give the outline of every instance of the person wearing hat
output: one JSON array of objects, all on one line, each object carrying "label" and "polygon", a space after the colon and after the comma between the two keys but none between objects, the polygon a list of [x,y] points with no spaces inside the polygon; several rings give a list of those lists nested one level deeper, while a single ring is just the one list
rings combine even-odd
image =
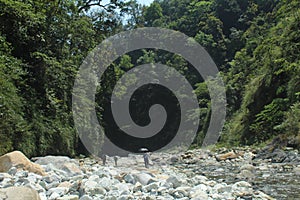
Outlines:
[{"label": "person wearing hat", "polygon": [[149,152],[145,152],[143,156],[144,159],[144,163],[146,168],[149,168],[149,160],[150,156]]},{"label": "person wearing hat", "polygon": [[140,152],[144,152],[143,156],[144,162],[146,168],[149,168],[149,164],[150,154],[148,149],[146,148],[140,148],[139,150]]}]

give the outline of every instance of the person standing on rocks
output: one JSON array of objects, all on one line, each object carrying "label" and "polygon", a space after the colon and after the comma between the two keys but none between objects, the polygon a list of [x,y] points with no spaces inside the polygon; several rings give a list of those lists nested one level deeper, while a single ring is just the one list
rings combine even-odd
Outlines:
[{"label": "person standing on rocks", "polygon": [[149,152],[145,152],[143,156],[144,160],[145,167],[148,168],[149,168],[149,163],[150,153]]},{"label": "person standing on rocks", "polygon": [[143,147],[144,148],[140,148],[139,151],[145,153],[143,155],[144,163],[146,168],[149,168],[149,165],[150,153],[148,149]]},{"label": "person standing on rocks", "polygon": [[117,167],[118,156],[114,156],[115,167]]},{"label": "person standing on rocks", "polygon": [[107,155],[105,154],[103,154],[102,157],[103,166],[105,166],[106,165]]}]

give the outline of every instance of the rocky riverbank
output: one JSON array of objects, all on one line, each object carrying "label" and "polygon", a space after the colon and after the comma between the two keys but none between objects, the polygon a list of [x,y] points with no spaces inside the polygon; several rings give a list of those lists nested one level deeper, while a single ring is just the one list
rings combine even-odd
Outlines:
[{"label": "rocky riverbank", "polygon": [[[4,159],[0,156],[0,172],[4,165],[7,171],[0,173],[0,199],[12,199],[33,200],[37,199],[46,200],[78,200],[105,199],[109,200],[144,199],[150,200],[161,199],[192,199],[196,200],[215,199],[285,199],[299,199],[300,173],[299,153],[295,150],[282,151],[280,156],[287,155],[280,163],[274,163],[276,155],[260,158],[256,152],[249,149],[237,149],[233,150],[222,149],[215,152],[204,150],[195,150],[186,152],[180,155],[157,153],[151,155],[150,169],[144,168],[142,155],[131,155],[119,158],[117,167],[112,157],[108,158],[105,167],[100,160],[91,158],[73,159],[62,156],[49,156],[30,159],[34,162],[28,162],[25,158],[26,164],[19,163],[12,159],[13,153]],[[35,166],[33,171],[25,165]]]}]

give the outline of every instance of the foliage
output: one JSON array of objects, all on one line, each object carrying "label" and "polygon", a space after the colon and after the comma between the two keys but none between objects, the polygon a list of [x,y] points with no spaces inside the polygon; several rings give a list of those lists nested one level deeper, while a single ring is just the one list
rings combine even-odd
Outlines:
[{"label": "foliage", "polygon": [[[24,1],[12,0],[0,0],[0,150],[0,154],[19,149],[29,156],[52,154],[73,155],[86,152],[74,127],[72,116],[72,90],[76,74],[81,63],[88,53],[104,39],[121,31],[139,27],[152,26],[174,29],[180,31],[193,38],[205,48],[215,61],[225,81],[228,107],[226,124],[221,138],[221,144],[238,145],[263,143],[276,136],[299,136],[300,64],[299,58],[300,52],[300,3],[296,0],[265,0],[156,0],[148,6],[143,6],[134,1],[110,0],[106,6],[103,0],[68,0],[64,1],[28,0]],[[110,105],[110,96],[117,81],[128,71],[141,64],[160,62],[176,69],[191,83],[199,100],[200,112],[190,111],[190,119],[200,118],[200,125],[194,146],[200,145],[209,124],[210,116],[210,98],[207,87],[202,78],[188,62],[179,55],[156,49],[146,49],[127,53],[119,58],[105,71],[101,85],[97,89],[95,105],[99,119],[103,119]],[[154,97],[154,93],[149,92],[137,104],[136,118],[143,123],[148,120],[143,118],[148,112],[141,104]],[[126,87],[135,82],[136,77],[131,77],[119,92],[120,97],[126,93]],[[109,127],[113,120],[107,119],[102,122],[105,127]],[[103,143],[103,134],[96,139],[100,147]],[[89,137],[93,141],[93,134],[96,130],[90,128]],[[166,100],[158,99],[167,104]],[[172,121],[178,118],[174,115]]]},{"label": "foliage", "polygon": [[[70,0],[64,1],[46,1],[42,0],[30,1],[0,0],[0,38],[1,42],[0,49],[0,74],[1,90],[0,94],[1,102],[0,154],[15,150],[21,150],[28,156],[52,154],[74,155],[84,149],[79,146],[78,136],[73,126],[71,107],[71,95],[74,79],[80,64],[89,51],[99,42],[104,39],[106,34],[118,28],[118,17],[114,17],[115,23],[108,23],[107,19],[94,18],[93,14],[84,12],[93,5],[87,5],[88,1],[74,1]],[[122,6],[119,2],[111,3],[109,9],[113,9],[112,5]],[[97,15],[108,16],[108,12],[102,11]]]}]

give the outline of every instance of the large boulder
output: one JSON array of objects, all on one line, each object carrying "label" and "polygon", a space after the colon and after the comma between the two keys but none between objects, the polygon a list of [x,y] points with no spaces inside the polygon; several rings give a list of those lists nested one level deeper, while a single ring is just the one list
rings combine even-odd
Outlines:
[{"label": "large boulder", "polygon": [[52,170],[64,175],[70,177],[83,174],[82,173],[82,171],[80,168],[79,162],[66,156],[47,156],[43,157],[34,158],[36,159],[35,163],[45,166],[46,171],[52,171]]},{"label": "large boulder", "polygon": [[54,166],[54,167],[58,169],[62,169],[65,163],[74,163],[78,164],[75,161],[70,158],[66,156],[47,156],[43,157],[37,157],[33,159],[37,160],[34,162],[41,165],[46,165],[50,164]]},{"label": "large boulder", "polygon": [[39,194],[34,190],[28,187],[23,187],[23,186],[21,187],[12,187],[1,189],[0,190],[0,199],[11,200],[40,200]]},{"label": "large boulder", "polygon": [[8,153],[0,157],[0,172],[7,172],[13,167],[18,168],[16,169],[21,169],[38,174],[43,176],[46,175],[46,174],[43,168],[38,164],[31,162],[22,152],[18,151],[14,151],[10,153]]},{"label": "large boulder", "polygon": [[223,161],[229,159],[234,159],[239,157],[243,155],[242,153],[229,152],[227,153],[221,154],[216,156],[216,160],[219,161]]}]

